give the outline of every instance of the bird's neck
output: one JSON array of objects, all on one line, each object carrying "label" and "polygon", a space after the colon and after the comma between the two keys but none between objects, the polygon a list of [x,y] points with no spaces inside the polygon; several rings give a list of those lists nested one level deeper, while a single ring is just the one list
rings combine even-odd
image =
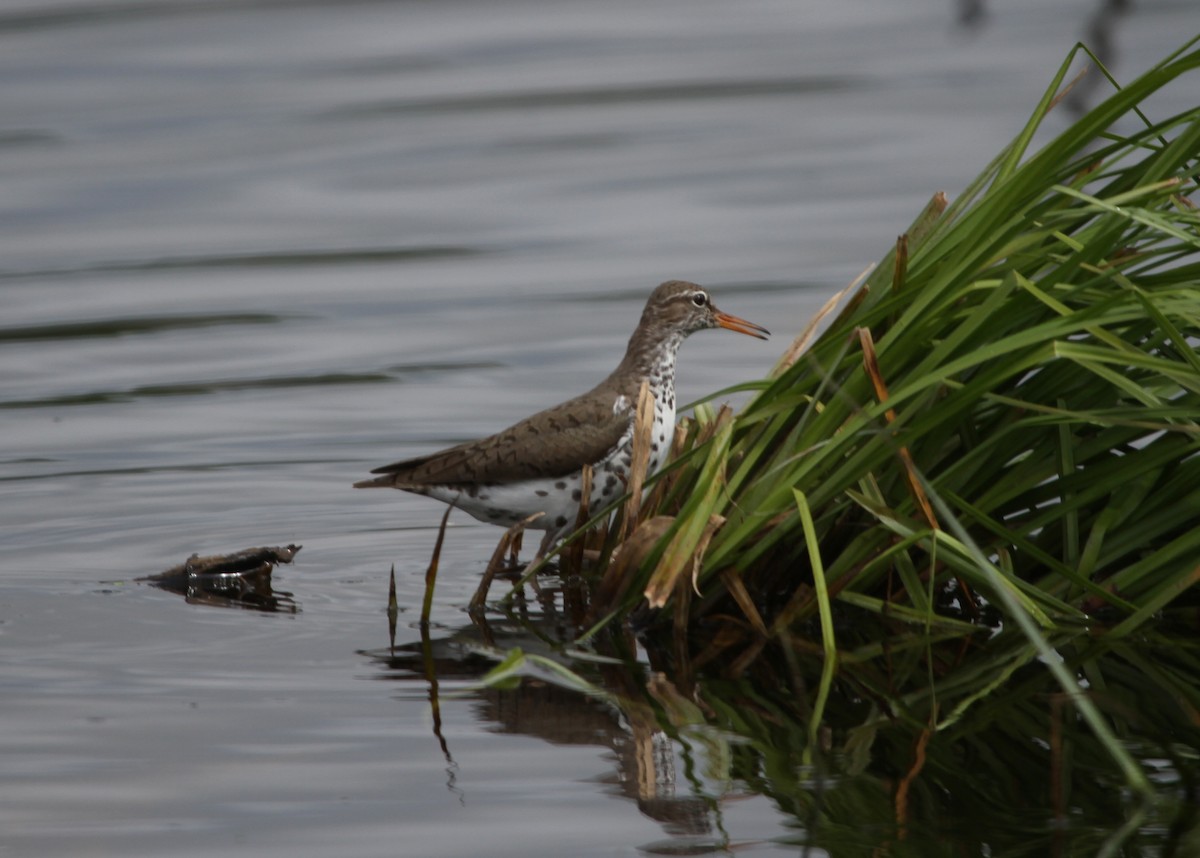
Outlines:
[{"label": "bird's neck", "polygon": [[642,379],[647,379],[653,390],[674,390],[676,355],[685,337],[682,332],[672,331],[664,334],[661,330],[640,326],[631,337],[624,358],[616,373],[636,379],[639,386]]}]

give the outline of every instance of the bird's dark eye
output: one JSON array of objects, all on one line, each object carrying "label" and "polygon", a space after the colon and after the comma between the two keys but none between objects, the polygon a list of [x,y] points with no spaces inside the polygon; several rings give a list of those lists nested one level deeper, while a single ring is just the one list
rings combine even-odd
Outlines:
[{"label": "bird's dark eye", "polygon": [[708,298],[706,294],[702,292],[697,292],[692,297],[692,301],[696,307],[703,307],[708,303]]}]

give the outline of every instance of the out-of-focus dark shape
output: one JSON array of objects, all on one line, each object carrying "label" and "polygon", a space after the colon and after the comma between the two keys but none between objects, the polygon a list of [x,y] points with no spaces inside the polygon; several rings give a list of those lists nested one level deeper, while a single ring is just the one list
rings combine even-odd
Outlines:
[{"label": "out-of-focus dark shape", "polygon": [[[1098,8],[1087,23],[1083,42],[1090,48],[1101,63],[1111,71],[1117,65],[1118,59],[1115,32],[1118,20],[1132,10],[1133,0],[1101,0]],[[1066,98],[1066,106],[1075,115],[1084,113],[1094,101],[1093,95],[1099,86],[1108,85],[1101,75],[1088,75]]]},{"label": "out-of-focus dark shape", "polygon": [[[1118,64],[1117,40],[1115,32],[1119,21],[1134,9],[1134,0],[1098,0],[1097,7],[1086,21],[1080,39],[1094,54],[1105,67],[1111,70]],[[956,23],[965,30],[976,31],[985,27],[990,16],[986,0],[956,0]],[[1098,88],[1106,83],[1101,75],[1089,75],[1074,88],[1064,101],[1064,105],[1072,114],[1079,115],[1086,111],[1093,102]]]},{"label": "out-of-focus dark shape", "polygon": [[985,0],[957,0],[957,18],[959,25],[965,28],[974,29],[982,26],[987,15]]}]

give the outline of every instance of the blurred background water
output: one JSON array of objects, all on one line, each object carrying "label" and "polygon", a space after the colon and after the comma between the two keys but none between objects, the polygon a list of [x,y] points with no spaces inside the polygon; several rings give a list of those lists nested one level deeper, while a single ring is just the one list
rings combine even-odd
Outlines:
[{"label": "blurred background water", "polygon": [[[485,434],[588,387],[614,367],[649,290],[662,279],[688,278],[712,287],[722,308],[773,328],[772,344],[705,332],[683,347],[679,380],[681,402],[763,373],[826,297],[882,255],[936,190],[954,195],[1019,130],[1073,42],[1085,38],[1128,81],[1200,28],[1193,0],[1008,0],[591,2],[320,0],[0,0],[0,647],[1,855],[613,855],[686,848],[707,855],[694,827],[664,819],[630,781],[628,725],[593,707],[546,720],[554,700],[520,711],[495,691],[442,701],[437,742],[423,678],[373,654],[387,642],[383,609],[389,566],[396,564],[402,642],[409,644],[441,505],[401,494],[350,491],[370,467]],[[275,573],[287,612],[215,611],[130,581],[192,555],[287,543],[304,544],[296,564]],[[447,643],[467,622],[462,610],[500,532],[459,515],[448,535],[434,619]],[[752,791],[722,812],[722,838],[749,854],[774,854],[797,823]],[[1054,130],[1107,90],[1095,73],[1047,123]],[[469,681],[449,670],[442,692]]]}]

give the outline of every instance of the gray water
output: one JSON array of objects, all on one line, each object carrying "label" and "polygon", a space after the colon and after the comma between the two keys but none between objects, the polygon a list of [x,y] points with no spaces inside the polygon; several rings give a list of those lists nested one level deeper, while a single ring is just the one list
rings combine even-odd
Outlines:
[{"label": "gray water", "polygon": [[[0,855],[205,855],[604,856],[737,845],[741,855],[779,854],[798,823],[742,784],[714,824],[673,823],[672,809],[694,815],[703,780],[665,779],[651,803],[636,778],[631,727],[606,709],[543,685],[516,695],[472,689],[484,668],[467,658],[465,606],[500,532],[462,516],[451,518],[433,616],[441,701],[436,732],[427,673],[387,654],[386,592],[389,567],[397,571],[401,652],[412,652],[426,566],[442,507],[417,496],[350,489],[371,467],[485,434],[588,387],[614,367],[649,289],[665,278],[689,278],[711,286],[722,308],[776,330],[771,344],[711,331],[693,337],[680,354],[680,402],[762,375],[825,298],[882,255],[935,191],[957,192],[1020,128],[1071,45],[1083,36],[1108,47],[1113,72],[1127,81],[1200,28],[1193,0],[1137,3],[1105,17],[1101,0],[1015,0],[1001,4],[853,0],[620,3],[2,0],[0,7],[0,527]],[[302,543],[296,564],[275,572],[276,611],[224,610],[133,581],[192,555]],[[1080,103],[1101,97],[1105,86],[1092,74]],[[1070,121],[1070,104],[1048,119],[1050,131]]]}]

